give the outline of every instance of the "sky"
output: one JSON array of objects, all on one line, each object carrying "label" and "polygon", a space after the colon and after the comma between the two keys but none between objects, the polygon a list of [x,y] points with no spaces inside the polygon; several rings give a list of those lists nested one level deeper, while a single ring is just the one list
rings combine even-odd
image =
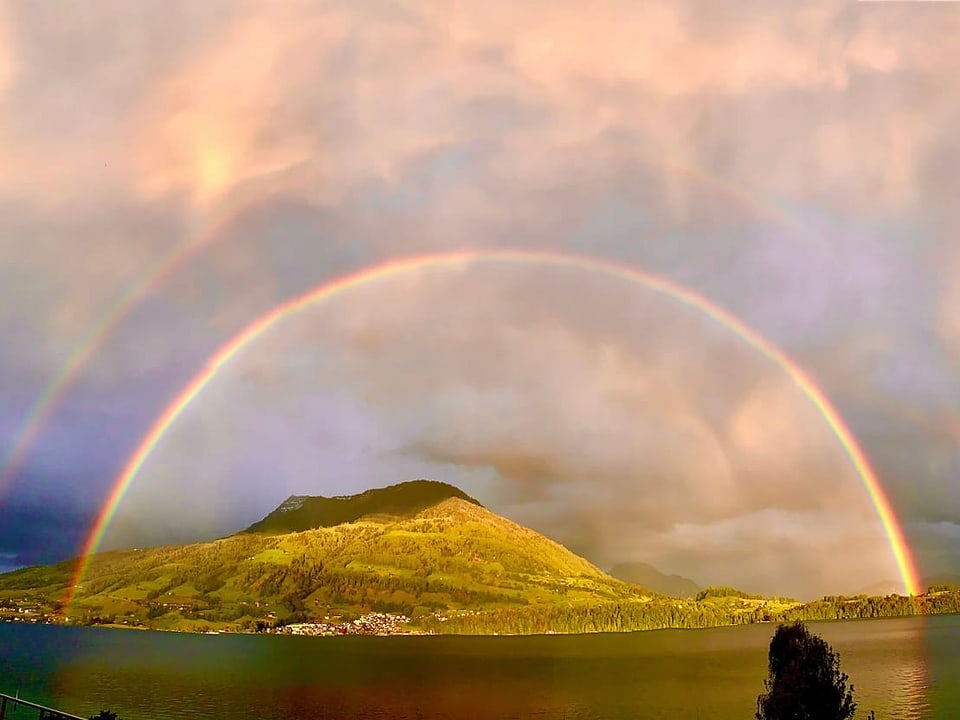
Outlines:
[{"label": "sky", "polygon": [[[795,361],[833,404],[875,469],[922,574],[960,572],[960,202],[960,4],[930,2],[608,1],[584,7],[570,2],[206,1],[43,3],[0,0],[0,464],[0,570],[74,557],[121,471],[165,408],[231,337],[280,304],[351,273],[403,258],[461,251],[523,250],[585,257],[663,278],[731,314]],[[654,287],[581,264],[480,261],[395,272],[333,295],[276,324],[227,363],[170,427],[138,472],[106,535],[105,548],[198,540],[233,532],[269,512],[289,494],[343,494],[425,476],[459,485],[493,510],[546,533],[605,568],[634,559],[707,583],[809,597],[898,579],[890,548],[863,482],[827,421],[788,373],[706,312]]]}]

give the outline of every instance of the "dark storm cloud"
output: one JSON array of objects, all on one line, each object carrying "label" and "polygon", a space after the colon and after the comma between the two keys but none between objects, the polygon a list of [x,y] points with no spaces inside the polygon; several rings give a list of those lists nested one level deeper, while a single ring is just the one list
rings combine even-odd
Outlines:
[{"label": "dark storm cloud", "polygon": [[59,500],[55,497],[46,497],[41,504],[31,500],[4,502],[3,521],[0,525],[0,567],[5,565],[11,568],[57,562],[77,555],[77,549],[83,541],[95,514],[78,509],[68,501]]}]

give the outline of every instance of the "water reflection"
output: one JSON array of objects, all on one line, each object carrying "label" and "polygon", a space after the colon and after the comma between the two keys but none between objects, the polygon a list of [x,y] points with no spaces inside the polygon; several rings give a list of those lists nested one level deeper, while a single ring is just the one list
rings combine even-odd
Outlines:
[{"label": "water reflection", "polygon": [[[87,717],[102,708],[112,708],[126,720],[157,720],[218,718],[295,720],[396,718],[400,720],[534,718],[549,720],[739,719],[752,716],[766,670],[766,651],[774,626],[609,635],[514,638],[303,638],[268,636],[208,636],[35,627],[11,629],[0,625],[0,669],[17,674],[25,652],[10,652],[12,646],[37,648],[47,659],[34,657],[29,673],[45,672],[42,700],[54,700],[65,709]],[[905,720],[960,717],[960,656],[960,617],[811,624],[841,655],[842,667],[855,686],[860,718],[875,709],[879,720]]]},{"label": "water reflection", "polygon": [[811,629],[819,633],[840,652],[842,669],[847,672],[856,689],[859,716],[865,716],[870,709],[876,710],[878,718],[897,720],[921,720],[933,717],[933,708],[930,701],[930,655],[927,645],[931,622],[942,622],[942,618],[917,617],[913,618],[819,624],[810,624]]}]

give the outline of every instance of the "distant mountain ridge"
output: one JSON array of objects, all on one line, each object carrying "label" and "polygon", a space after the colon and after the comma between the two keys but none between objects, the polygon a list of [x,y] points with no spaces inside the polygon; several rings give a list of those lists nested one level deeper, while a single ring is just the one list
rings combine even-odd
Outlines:
[{"label": "distant mountain ridge", "polygon": [[960,574],[952,573],[941,573],[922,578],[921,582],[923,590],[925,590],[932,586],[937,585],[941,586],[946,585],[960,587]]},{"label": "distant mountain ridge", "polygon": [[280,534],[334,526],[357,521],[365,516],[382,515],[397,517],[409,517],[446,499],[455,498],[480,506],[479,502],[454,486],[438,481],[419,479],[380,488],[372,489],[353,495],[343,495],[330,497],[292,495],[282,502],[277,508],[262,519],[245,529],[243,533]]},{"label": "distant mountain ridge", "polygon": [[675,574],[665,574],[650,564],[642,562],[627,562],[614,565],[609,574],[613,577],[640,586],[656,593],[672,597],[685,598],[694,598],[702,588],[691,579]]},{"label": "distant mountain ridge", "polygon": [[[960,587],[960,574],[952,573],[940,573],[923,577],[919,581],[920,591],[925,592],[929,587],[937,585],[949,585]],[[903,592],[903,584],[901,581],[885,580],[871,585],[861,589],[859,594],[869,595],[867,596],[879,595],[898,594]]]}]

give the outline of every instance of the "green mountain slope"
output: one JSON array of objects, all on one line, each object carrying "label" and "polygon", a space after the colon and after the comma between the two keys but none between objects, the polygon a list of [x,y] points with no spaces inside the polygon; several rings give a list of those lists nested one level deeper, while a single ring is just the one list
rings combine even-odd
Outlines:
[{"label": "green mountain slope", "polygon": [[[549,538],[494,514],[467,497],[450,497],[408,516],[385,515],[384,507],[409,509],[410,504],[370,503],[377,512],[347,523],[282,534],[247,532],[207,543],[96,554],[67,611],[74,621],[138,624],[161,628],[186,629],[227,624],[241,628],[269,620],[308,621],[329,617],[352,618],[371,611],[403,614],[415,620],[447,612],[643,599],[649,595],[638,587],[616,580]],[[0,601],[27,596],[49,606],[65,597],[71,564],[57,566],[26,569],[0,577]],[[448,493],[450,488],[437,483],[430,491]],[[426,486],[416,484],[417,498]]]},{"label": "green mountain slope", "polygon": [[[99,623],[181,630],[252,630],[293,623],[314,623],[295,629],[306,633],[351,632],[521,633],[617,631],[804,620],[831,620],[960,612],[960,591],[939,589],[920,597],[827,597],[807,604],[786,598],[766,598],[725,587],[705,588],[693,600],[661,596],[610,576],[556,542],[493,513],[448,484],[415,481],[346,498],[294,499],[248,530],[212,542],[100,553],[93,557],[69,607],[63,608],[77,561],[19,570],[0,576],[0,620]],[[284,523],[318,525],[301,531],[283,531]],[[343,516],[353,519],[331,525]]]},{"label": "green mountain slope", "polygon": [[477,501],[453,486],[438,481],[416,480],[381,488],[371,489],[356,495],[327,498],[320,496],[291,496],[276,509],[261,520],[247,528],[244,532],[278,534],[332,526],[355,521],[363,517],[372,515],[409,516],[449,498],[457,498],[478,505]]},{"label": "green mountain slope", "polygon": [[630,562],[616,564],[610,571],[610,575],[616,578],[648,589],[667,596],[681,598],[694,598],[701,589],[694,581],[680,575],[663,573],[653,566],[643,562]]}]

